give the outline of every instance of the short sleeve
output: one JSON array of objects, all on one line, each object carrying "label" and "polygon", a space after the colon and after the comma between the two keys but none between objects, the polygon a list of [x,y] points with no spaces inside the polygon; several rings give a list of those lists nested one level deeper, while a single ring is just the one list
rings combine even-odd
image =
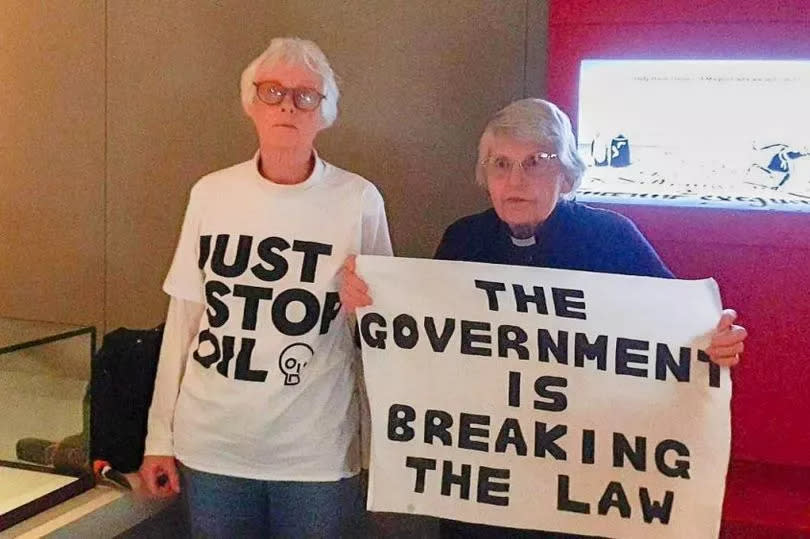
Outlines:
[{"label": "short sleeve", "polygon": [[200,226],[200,210],[194,188],[192,189],[181,230],[180,238],[177,245],[171,266],[163,285],[163,290],[171,296],[199,303],[205,303],[204,290],[204,276],[199,264]]},{"label": "short sleeve", "polygon": [[383,198],[375,186],[369,184],[363,193],[362,239],[361,248],[361,254],[389,256],[393,255],[393,251],[390,238]]}]

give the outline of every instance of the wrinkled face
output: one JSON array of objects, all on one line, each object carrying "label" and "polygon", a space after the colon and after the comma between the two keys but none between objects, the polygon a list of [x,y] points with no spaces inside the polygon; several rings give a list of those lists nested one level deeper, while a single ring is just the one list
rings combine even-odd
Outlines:
[{"label": "wrinkled face", "polygon": [[[299,110],[294,104],[292,92],[288,92],[278,105],[269,105],[256,98],[248,108],[248,113],[253,121],[262,147],[293,148],[311,148],[316,136],[323,126],[319,108],[309,111]],[[289,89],[300,88],[311,88],[320,91],[322,86],[321,78],[303,66],[277,63],[271,66],[261,65],[257,70],[254,82],[259,83],[271,81]]]},{"label": "wrinkled face", "polygon": [[505,136],[493,138],[485,171],[487,187],[494,209],[501,220],[505,222],[514,230],[529,227],[533,229],[550,215],[562,194],[570,192],[571,187],[565,177],[559,159],[538,159],[538,154],[554,154],[556,151],[552,143],[543,143],[529,142]]}]

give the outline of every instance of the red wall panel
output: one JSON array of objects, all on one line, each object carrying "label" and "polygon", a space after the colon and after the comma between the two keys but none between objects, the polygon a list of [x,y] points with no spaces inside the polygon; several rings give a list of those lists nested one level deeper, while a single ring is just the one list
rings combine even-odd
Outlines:
[{"label": "red wall panel", "polygon": [[[725,304],[737,309],[750,332],[743,363],[734,370],[732,458],[777,464],[810,466],[810,293],[810,214],[667,207],[610,205],[635,220],[677,275],[686,278],[713,276],[719,281]],[[558,0],[551,3],[549,30],[548,96],[570,114],[576,126],[577,84],[580,60],[596,58],[749,58],[810,59],[810,0],[697,2],[684,0],[657,2],[646,0]]]},{"label": "red wall panel", "polygon": [[805,0],[671,0],[660,1],[638,0],[556,0],[551,3],[550,18],[551,24],[618,24],[671,23],[684,22],[692,24],[701,23],[744,22],[771,22],[810,21],[810,4]]}]

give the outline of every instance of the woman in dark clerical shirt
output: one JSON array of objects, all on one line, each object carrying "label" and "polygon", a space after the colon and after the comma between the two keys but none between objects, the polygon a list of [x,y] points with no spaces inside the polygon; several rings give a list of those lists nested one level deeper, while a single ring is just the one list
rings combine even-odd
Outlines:
[{"label": "woman in dark clerical shirt", "polygon": [[[438,259],[542,267],[667,278],[674,277],[653,248],[631,221],[618,213],[581,204],[573,200],[573,194],[579,185],[586,166],[578,154],[569,118],[555,104],[539,99],[523,99],[509,105],[493,116],[480,139],[475,181],[488,191],[492,204],[491,209],[458,220],[447,228],[434,257]],[[733,324],[737,314],[731,309],[724,310],[707,352],[714,363],[730,367],[738,362],[746,334],[745,329]],[[441,537],[573,537],[569,535],[470,524],[448,520],[441,520]],[[341,301],[348,310],[372,304],[366,285],[354,272],[354,259],[350,257],[344,266]]]}]

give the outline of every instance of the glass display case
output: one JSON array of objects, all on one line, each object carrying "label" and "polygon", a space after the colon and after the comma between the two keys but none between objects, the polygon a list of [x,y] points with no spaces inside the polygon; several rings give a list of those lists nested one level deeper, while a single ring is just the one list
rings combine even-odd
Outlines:
[{"label": "glass display case", "polygon": [[0,531],[92,487],[93,479],[88,456],[90,364],[96,345],[96,328],[0,317],[0,467]]}]

